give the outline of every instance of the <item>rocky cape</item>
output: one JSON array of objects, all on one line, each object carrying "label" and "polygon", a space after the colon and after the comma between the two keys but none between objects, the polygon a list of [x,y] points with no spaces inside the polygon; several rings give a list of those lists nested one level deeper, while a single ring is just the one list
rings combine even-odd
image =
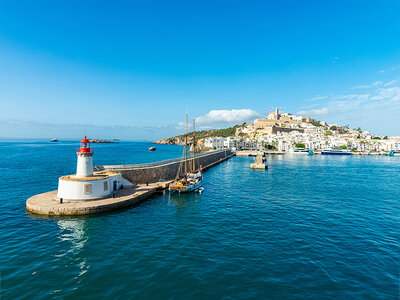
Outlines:
[{"label": "rocky cape", "polygon": [[[204,146],[204,140],[209,137],[224,137],[237,136],[244,125],[237,125],[224,129],[217,129],[198,131],[196,133],[196,144],[200,146]],[[166,138],[154,142],[152,143],[159,144],[182,145],[186,144],[185,143],[185,135],[180,135],[172,137]],[[193,143],[193,132],[188,133],[188,145]]]},{"label": "rocky cape", "polygon": [[106,140],[96,139],[88,139],[90,143],[116,143],[113,141]]}]

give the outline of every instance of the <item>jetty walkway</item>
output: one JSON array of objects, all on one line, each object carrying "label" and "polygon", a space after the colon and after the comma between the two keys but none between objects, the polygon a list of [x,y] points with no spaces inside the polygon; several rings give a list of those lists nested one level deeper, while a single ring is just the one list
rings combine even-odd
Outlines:
[{"label": "jetty walkway", "polygon": [[[26,207],[27,211],[38,214],[47,215],[82,215],[109,211],[124,208],[133,205],[150,197],[156,193],[161,192],[169,187],[169,185],[175,177],[182,159],[174,159],[145,164],[125,165],[99,166],[94,168],[95,174],[99,174],[111,171],[121,173],[123,177],[133,183],[133,186],[125,187],[116,191],[110,196],[102,199],[82,201],[71,201],[65,200],[61,201],[57,197],[57,190],[52,191],[36,195],[29,198],[26,202]],[[234,155],[229,149],[225,150],[219,150],[197,155],[197,165],[201,165],[204,171],[228,159]]]}]

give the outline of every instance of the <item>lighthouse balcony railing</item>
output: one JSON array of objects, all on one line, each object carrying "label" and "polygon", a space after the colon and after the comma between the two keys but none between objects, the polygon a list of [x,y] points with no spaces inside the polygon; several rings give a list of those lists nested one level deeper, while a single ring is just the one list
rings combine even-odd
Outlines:
[{"label": "lighthouse balcony railing", "polygon": [[93,153],[93,148],[77,148],[77,152],[84,153]]}]

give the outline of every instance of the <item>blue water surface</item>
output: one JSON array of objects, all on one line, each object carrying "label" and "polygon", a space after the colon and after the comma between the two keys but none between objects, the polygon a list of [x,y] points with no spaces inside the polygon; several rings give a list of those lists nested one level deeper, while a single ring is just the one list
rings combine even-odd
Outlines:
[{"label": "blue water surface", "polygon": [[[250,170],[251,158],[235,157],[212,168],[204,174],[204,194],[175,195],[167,193],[158,195],[128,209],[95,215],[75,217],[43,217],[25,212],[25,200],[32,195],[56,189],[58,176],[75,173],[77,141],[54,143],[32,141],[0,141],[0,179],[4,186],[0,189],[1,217],[1,299],[90,299],[95,298],[130,299],[393,299],[399,299],[400,242],[400,158],[377,156],[268,156],[268,171]],[[157,151],[149,153],[150,142],[122,142],[117,144],[95,144],[94,165],[140,163],[179,157],[183,149],[179,146],[157,145]]]}]

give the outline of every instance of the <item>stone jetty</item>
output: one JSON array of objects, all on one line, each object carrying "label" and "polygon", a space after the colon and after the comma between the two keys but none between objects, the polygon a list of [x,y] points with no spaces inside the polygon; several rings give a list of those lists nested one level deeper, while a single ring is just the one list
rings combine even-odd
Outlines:
[{"label": "stone jetty", "polygon": [[[36,195],[29,198],[26,202],[26,207],[27,211],[38,214],[47,215],[81,215],[90,214],[114,210],[124,208],[133,205],[146,199],[158,192],[161,192],[169,187],[169,185],[175,177],[182,159],[175,159],[146,164],[134,165],[123,165],[103,166],[95,167],[92,175],[97,175],[111,172],[120,173],[124,179],[133,184],[114,191],[111,195],[98,199],[78,201],[75,200],[61,199],[57,197],[57,190]],[[220,150],[207,153],[199,154],[196,159],[196,163],[205,170],[226,160],[235,155],[229,150]]]}]

